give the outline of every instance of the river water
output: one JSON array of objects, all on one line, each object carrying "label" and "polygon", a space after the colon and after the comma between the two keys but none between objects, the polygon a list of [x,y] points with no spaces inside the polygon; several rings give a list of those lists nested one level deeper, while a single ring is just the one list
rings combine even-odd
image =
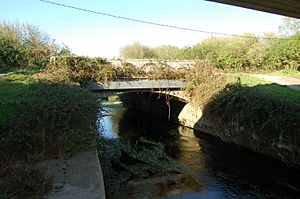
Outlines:
[{"label": "river water", "polygon": [[[278,161],[232,145],[226,144],[216,138],[194,130],[176,124],[161,120],[154,116],[143,112],[126,110],[119,101],[113,102],[104,101],[102,104],[104,111],[102,117],[99,117],[99,140],[104,139],[109,140],[101,144],[111,149],[107,151],[100,147],[100,161],[104,155],[113,154],[110,160],[108,166],[104,166],[109,160],[102,160],[101,163],[104,175],[106,186],[106,192],[107,198],[128,198],[137,199],[141,198],[182,199],[202,198],[207,199],[224,199],[222,198],[239,199],[285,198],[289,199],[300,198],[300,171],[285,165]],[[140,160],[133,164],[130,157],[123,152],[117,153],[123,162],[119,167],[116,163],[114,149],[112,142],[123,138],[134,140],[134,144],[129,147],[137,147],[136,151],[140,150],[140,144],[136,140],[142,138],[149,141],[142,141],[147,144],[158,143],[162,143],[164,152],[172,162],[188,172],[166,171],[155,172],[141,169],[141,177],[136,177],[139,175],[126,175],[125,181],[121,176],[124,174],[124,162],[128,163],[133,168],[135,164],[142,165]],[[149,175],[142,175],[145,173]]]}]

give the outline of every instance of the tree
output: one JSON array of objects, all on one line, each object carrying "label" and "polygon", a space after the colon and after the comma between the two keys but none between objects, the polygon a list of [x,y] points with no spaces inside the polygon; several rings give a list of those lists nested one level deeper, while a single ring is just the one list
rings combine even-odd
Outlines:
[{"label": "tree", "polygon": [[300,20],[298,19],[288,17],[284,17],[282,20],[282,24],[279,27],[279,32],[282,36],[286,37],[290,36],[295,35],[295,34],[300,32]]},{"label": "tree", "polygon": [[28,24],[20,24],[0,23],[0,66],[24,67],[31,66],[45,66],[48,64],[50,56],[55,55],[59,48],[54,42],[47,34],[40,31],[38,27]]},{"label": "tree", "polygon": [[160,46],[154,49],[155,54],[157,55],[159,59],[177,59],[179,54],[179,48],[175,46],[169,45],[162,45],[164,46]]},{"label": "tree", "polygon": [[20,41],[21,40],[20,35],[17,29],[17,26],[15,25],[10,24],[6,23],[0,23],[0,67],[10,67],[10,66],[14,67],[19,66],[25,62],[25,51]]},{"label": "tree", "polygon": [[121,57],[125,58],[136,59],[153,58],[157,58],[157,56],[154,51],[154,50],[147,46],[145,46],[139,43],[140,42],[136,42],[130,45],[127,45],[120,50]]},{"label": "tree", "polygon": [[53,40],[51,40],[50,36],[46,33],[40,31],[38,27],[30,24],[23,24],[18,28],[20,33],[21,41],[22,44],[26,50],[28,60],[28,64],[31,65],[45,66],[48,62],[50,57],[53,52],[57,50]]}]

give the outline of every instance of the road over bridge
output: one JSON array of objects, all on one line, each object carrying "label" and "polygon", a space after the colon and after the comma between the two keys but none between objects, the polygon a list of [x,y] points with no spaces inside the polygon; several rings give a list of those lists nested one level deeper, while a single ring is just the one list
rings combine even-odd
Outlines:
[{"label": "road over bridge", "polygon": [[104,83],[96,82],[98,83],[93,82],[87,83],[86,88],[92,91],[118,91],[139,90],[178,90],[187,86],[187,81],[179,80],[134,80],[132,81],[117,81]]}]

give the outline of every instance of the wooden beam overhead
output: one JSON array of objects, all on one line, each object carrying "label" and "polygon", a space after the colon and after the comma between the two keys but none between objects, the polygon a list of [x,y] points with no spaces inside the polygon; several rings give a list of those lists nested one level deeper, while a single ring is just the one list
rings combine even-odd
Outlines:
[{"label": "wooden beam overhead", "polygon": [[298,0],[205,0],[208,1],[215,2],[242,7],[270,13],[282,15],[286,16],[300,19],[300,1]]}]

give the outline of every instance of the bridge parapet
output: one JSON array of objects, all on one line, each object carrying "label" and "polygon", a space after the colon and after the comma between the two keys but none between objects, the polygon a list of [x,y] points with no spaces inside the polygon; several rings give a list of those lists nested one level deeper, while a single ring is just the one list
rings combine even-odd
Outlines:
[{"label": "bridge parapet", "polygon": [[156,65],[166,65],[170,67],[175,69],[182,68],[190,68],[195,67],[196,63],[201,60],[168,60],[150,59],[106,59],[108,60],[106,61],[115,66],[120,67],[125,63],[127,63],[131,64],[136,67],[143,67],[151,64]]}]

